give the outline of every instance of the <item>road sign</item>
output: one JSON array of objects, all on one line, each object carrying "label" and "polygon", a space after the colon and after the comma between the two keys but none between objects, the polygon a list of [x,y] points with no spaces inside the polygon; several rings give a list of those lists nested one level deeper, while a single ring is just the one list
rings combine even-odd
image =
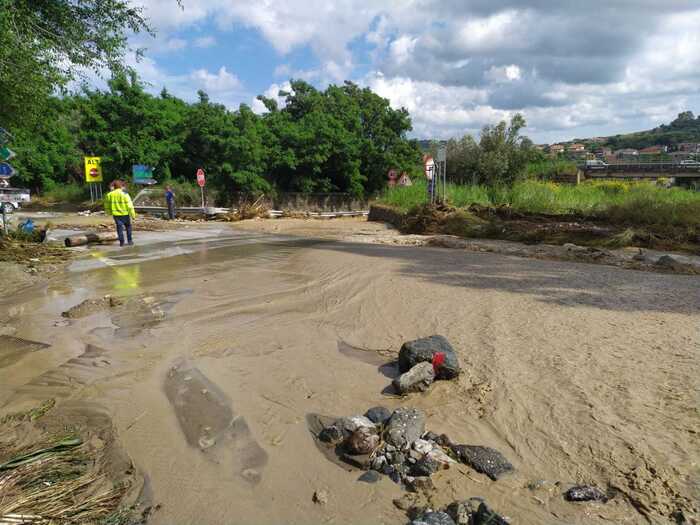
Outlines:
[{"label": "road sign", "polygon": [[149,166],[143,165],[133,165],[132,168],[133,181],[135,184],[150,185],[157,183],[153,178],[153,168]]},{"label": "road sign", "polygon": [[0,147],[0,159],[7,161],[15,157],[15,153],[11,150],[5,146],[1,146],[3,147]]},{"label": "road sign", "polygon": [[196,171],[197,182],[200,187],[204,187],[205,185],[205,175],[204,170],[200,168]]},{"label": "road sign", "polygon": [[0,177],[10,177],[14,175],[16,173],[14,169],[10,164],[6,162],[2,162],[1,164],[0,162]]},{"label": "road sign", "polygon": [[443,145],[438,148],[437,153],[437,161],[440,162],[446,162],[446,146]]},{"label": "road sign", "polygon": [[103,179],[101,165],[101,157],[85,157],[84,161],[85,163],[85,172],[86,182],[90,183],[101,182]]}]

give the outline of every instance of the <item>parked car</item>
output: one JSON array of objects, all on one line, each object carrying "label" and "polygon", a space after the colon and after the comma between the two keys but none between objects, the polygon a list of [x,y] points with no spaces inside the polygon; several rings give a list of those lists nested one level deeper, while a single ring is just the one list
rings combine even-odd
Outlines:
[{"label": "parked car", "polygon": [[700,167],[700,161],[689,159],[685,159],[687,160],[683,160],[678,163],[682,166],[696,166]]},{"label": "parked car", "polygon": [[5,187],[0,187],[0,211],[4,211],[6,213],[11,213],[23,205],[28,203],[31,201],[30,190],[21,188]]},{"label": "parked car", "polygon": [[602,169],[607,168],[608,164],[602,160],[598,159],[594,159],[590,160],[586,160],[585,163],[585,167],[589,169]]}]

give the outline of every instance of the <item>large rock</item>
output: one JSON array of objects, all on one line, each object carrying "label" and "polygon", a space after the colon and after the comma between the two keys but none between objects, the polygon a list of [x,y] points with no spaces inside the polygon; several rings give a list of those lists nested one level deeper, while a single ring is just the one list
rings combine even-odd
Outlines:
[{"label": "large rock", "polygon": [[348,452],[354,455],[361,455],[370,454],[379,445],[380,439],[373,428],[364,427],[360,427],[349,437],[345,445]]},{"label": "large rock", "polygon": [[448,513],[455,523],[457,525],[474,525],[474,521],[473,519],[476,514],[480,504],[484,501],[479,498],[469,498],[471,499],[460,501],[456,501],[450,504],[445,508],[445,512]]},{"label": "large rock", "polygon": [[447,340],[443,336],[436,335],[404,343],[399,352],[399,371],[403,373],[407,372],[420,362],[428,362],[432,363],[435,356],[440,352],[444,357],[439,364],[436,360],[435,368],[436,379],[451,379],[458,376],[460,372],[460,366],[455,351]]},{"label": "large rock", "polygon": [[387,444],[392,445],[402,450],[408,449],[425,431],[426,417],[424,413],[418,409],[401,407],[395,410],[391,417],[387,423],[385,431],[384,438]]},{"label": "large rock", "polygon": [[448,513],[438,511],[436,512],[428,512],[424,514],[418,519],[412,521],[410,525],[455,525],[455,523]]},{"label": "large rock", "polygon": [[514,471],[513,465],[498,451],[489,447],[462,445],[453,445],[451,448],[454,454],[458,457],[460,461],[468,465],[478,472],[485,474],[495,481],[504,475]]},{"label": "large rock", "polygon": [[607,495],[597,488],[593,486],[580,485],[582,486],[575,486],[566,491],[564,495],[565,499],[570,502],[591,501],[599,501],[606,502],[608,499]]},{"label": "large rock", "polygon": [[366,411],[365,416],[374,423],[378,425],[382,425],[391,417],[392,413],[390,410],[385,407],[381,406],[377,406],[371,408]]},{"label": "large rock", "polygon": [[445,508],[445,512],[452,518],[456,525],[509,525],[507,520],[490,509],[482,498],[474,497],[467,500],[453,502]]},{"label": "large rock", "polygon": [[435,373],[432,363],[428,362],[420,362],[409,370],[393,380],[392,384],[398,393],[403,394],[413,392],[422,392],[427,390],[433,382],[435,378]]},{"label": "large rock", "polygon": [[337,420],[333,425],[342,430],[343,434],[347,438],[360,428],[365,428],[376,429],[375,424],[365,416],[353,416],[349,417],[344,417]]}]

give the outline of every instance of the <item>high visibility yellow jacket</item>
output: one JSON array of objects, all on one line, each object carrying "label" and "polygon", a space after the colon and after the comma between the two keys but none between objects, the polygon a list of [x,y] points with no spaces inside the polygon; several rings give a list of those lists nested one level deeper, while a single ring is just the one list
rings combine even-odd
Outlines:
[{"label": "high visibility yellow jacket", "polygon": [[124,216],[129,215],[134,219],[136,216],[132,201],[129,195],[120,189],[115,189],[107,194],[104,198],[104,206],[106,215],[119,216]]}]

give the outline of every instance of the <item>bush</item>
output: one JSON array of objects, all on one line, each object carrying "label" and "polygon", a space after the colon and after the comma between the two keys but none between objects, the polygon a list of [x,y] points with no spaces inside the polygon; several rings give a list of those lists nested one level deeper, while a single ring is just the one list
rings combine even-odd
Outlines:
[{"label": "bush", "polygon": [[52,182],[51,184],[47,184],[46,188],[41,195],[40,198],[48,203],[56,203],[60,202],[77,203],[83,202],[89,199],[90,195],[89,187],[85,184],[74,183],[60,184]]}]

